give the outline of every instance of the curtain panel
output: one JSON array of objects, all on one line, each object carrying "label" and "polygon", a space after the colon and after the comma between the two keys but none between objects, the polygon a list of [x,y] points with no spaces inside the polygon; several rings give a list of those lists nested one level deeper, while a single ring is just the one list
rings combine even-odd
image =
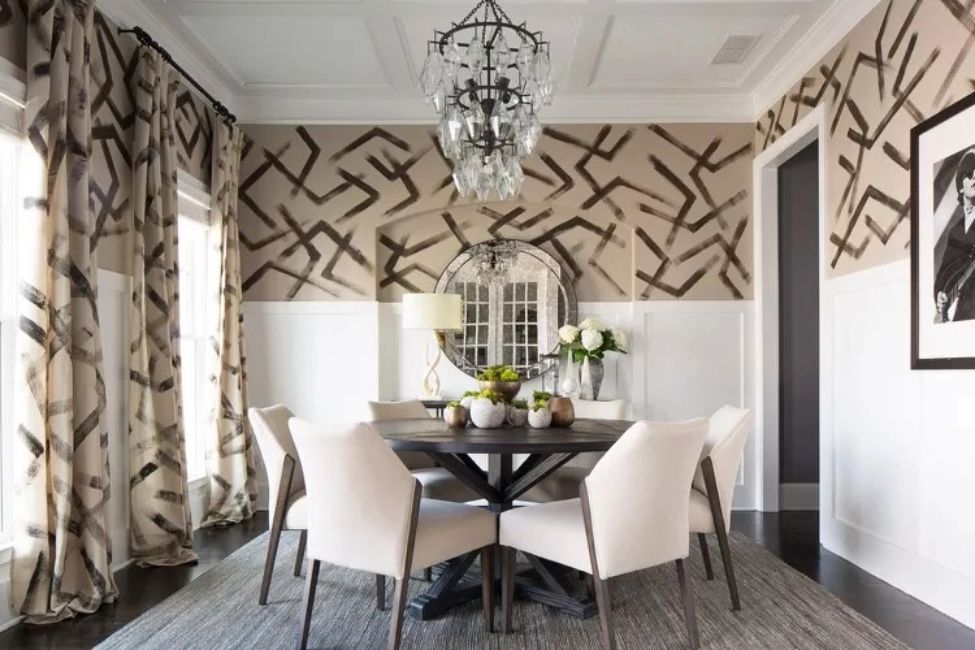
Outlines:
[{"label": "curtain panel", "polygon": [[102,354],[97,300],[97,265],[93,248],[94,216],[89,200],[91,138],[90,55],[93,38],[94,3],[77,0],[32,0],[28,3],[27,42],[27,134],[46,172],[37,196],[29,198],[18,229],[23,238],[17,352],[21,381],[17,382],[15,402],[17,425],[13,458],[17,484],[15,500],[17,513],[12,578],[12,602],[30,623],[49,623],[92,611],[116,599],[118,593],[111,570],[112,555],[107,510],[110,493]]},{"label": "curtain panel", "polygon": [[216,246],[214,259],[219,268],[212,268],[211,277],[220,277],[215,298],[218,309],[215,335],[211,340],[212,360],[211,392],[214,409],[212,437],[208,445],[207,461],[209,492],[207,514],[204,525],[231,524],[251,518],[256,508],[257,491],[253,437],[246,419],[246,360],[245,356],[238,221],[238,193],[242,132],[214,115],[214,135],[211,183],[211,226]]},{"label": "curtain panel", "polygon": [[136,117],[134,128],[133,165],[132,291],[129,315],[130,371],[128,408],[130,493],[130,544],[132,555],[140,565],[177,565],[195,561],[187,479],[186,450],[181,411],[179,339],[177,157],[175,137],[175,107],[179,78],[158,52],[142,46],[134,82]]}]

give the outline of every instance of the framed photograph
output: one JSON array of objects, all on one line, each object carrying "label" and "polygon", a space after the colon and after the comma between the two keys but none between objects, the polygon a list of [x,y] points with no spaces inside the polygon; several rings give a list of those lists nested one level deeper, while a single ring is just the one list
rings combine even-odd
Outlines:
[{"label": "framed photograph", "polygon": [[912,369],[975,369],[975,93],[914,127],[911,133],[911,161],[912,205],[911,220],[912,308]]}]

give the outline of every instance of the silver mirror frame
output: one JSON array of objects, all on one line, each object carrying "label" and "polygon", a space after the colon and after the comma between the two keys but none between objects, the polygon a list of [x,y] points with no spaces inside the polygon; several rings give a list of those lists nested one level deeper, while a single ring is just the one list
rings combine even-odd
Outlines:
[{"label": "silver mirror frame", "polygon": [[[542,249],[530,243],[516,240],[497,239],[472,245],[460,253],[444,268],[435,286],[435,293],[445,293],[458,272],[462,268],[485,248],[503,243],[514,247],[518,255],[526,254],[535,258],[550,269],[557,278],[561,295],[565,303],[565,321],[557,324],[557,328],[567,323],[576,323],[578,319],[578,304],[573,282],[569,274],[557,259]],[[469,376],[475,377],[480,369],[469,363],[455,346],[451,337],[447,337],[443,350],[446,357],[460,370]],[[558,359],[542,358],[526,373],[525,380],[539,377],[553,369],[558,363]]]}]

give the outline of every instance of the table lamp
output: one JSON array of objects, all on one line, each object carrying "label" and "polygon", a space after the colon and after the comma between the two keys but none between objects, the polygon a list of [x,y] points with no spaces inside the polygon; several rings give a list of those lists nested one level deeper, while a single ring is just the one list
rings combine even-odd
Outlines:
[{"label": "table lamp", "polygon": [[437,344],[434,356],[430,357],[428,343],[425,355],[427,369],[422,380],[422,393],[424,398],[439,398],[442,394],[440,380],[435,368],[442,357],[442,350],[446,344],[446,332],[461,330],[463,326],[461,296],[457,294],[435,293],[413,293],[404,295],[402,300],[403,310],[402,315],[403,329],[433,330]]}]

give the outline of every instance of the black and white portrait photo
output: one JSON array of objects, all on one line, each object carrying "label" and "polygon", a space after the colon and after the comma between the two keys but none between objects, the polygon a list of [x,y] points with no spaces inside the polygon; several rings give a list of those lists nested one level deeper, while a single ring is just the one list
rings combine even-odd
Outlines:
[{"label": "black and white portrait photo", "polygon": [[915,127],[911,134],[911,178],[912,368],[920,369],[975,368],[975,93],[950,106]]},{"label": "black and white portrait photo", "polygon": [[975,319],[975,221],[975,146],[960,151],[935,164],[934,175],[934,215],[933,222],[935,247],[933,259],[935,270],[933,290],[931,296],[935,303],[936,313],[935,322],[941,323]]}]

